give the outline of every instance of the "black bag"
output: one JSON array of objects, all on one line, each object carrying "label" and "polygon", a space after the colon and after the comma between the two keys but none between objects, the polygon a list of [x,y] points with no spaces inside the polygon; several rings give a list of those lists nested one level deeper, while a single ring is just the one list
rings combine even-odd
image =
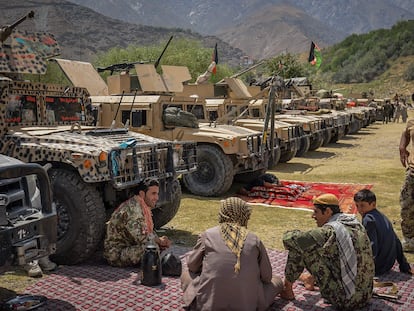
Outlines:
[{"label": "black bag", "polygon": [[162,271],[162,275],[167,276],[180,276],[182,271],[182,264],[180,258],[175,255],[171,253],[167,253],[162,257],[161,261]]}]

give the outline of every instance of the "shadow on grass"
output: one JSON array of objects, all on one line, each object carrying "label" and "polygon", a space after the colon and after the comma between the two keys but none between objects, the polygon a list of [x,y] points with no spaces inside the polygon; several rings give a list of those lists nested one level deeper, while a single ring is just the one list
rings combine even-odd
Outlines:
[{"label": "shadow on grass", "polygon": [[162,235],[166,235],[171,240],[172,240],[175,245],[184,247],[188,247],[192,248],[196,243],[198,238],[198,234],[192,234],[192,233],[185,230],[181,230],[171,227],[166,226],[161,228],[162,232],[157,231],[157,234]]}]

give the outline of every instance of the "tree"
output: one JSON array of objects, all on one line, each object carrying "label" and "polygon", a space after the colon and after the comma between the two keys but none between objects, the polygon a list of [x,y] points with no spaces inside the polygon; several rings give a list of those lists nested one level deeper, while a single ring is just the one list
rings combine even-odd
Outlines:
[{"label": "tree", "polygon": [[306,71],[303,65],[299,61],[296,55],[288,53],[274,57],[266,61],[266,70],[268,75],[278,75],[284,78],[300,77],[305,75]]},{"label": "tree", "polygon": [[[185,39],[174,39],[168,47],[160,61],[160,65],[169,65],[184,66],[188,67],[192,78],[191,82],[194,82],[198,76],[206,71],[211,62],[212,49],[202,47],[200,41]],[[107,52],[99,54],[95,63],[96,66],[106,67],[112,64],[125,62],[144,61],[155,62],[163,50],[165,43],[161,43],[157,45],[143,46],[132,45],[123,49],[118,47],[111,49]],[[219,63],[217,66],[217,74],[212,76],[211,81],[216,82],[227,76],[231,75],[233,71],[229,66]],[[157,70],[161,71],[160,66]]]}]

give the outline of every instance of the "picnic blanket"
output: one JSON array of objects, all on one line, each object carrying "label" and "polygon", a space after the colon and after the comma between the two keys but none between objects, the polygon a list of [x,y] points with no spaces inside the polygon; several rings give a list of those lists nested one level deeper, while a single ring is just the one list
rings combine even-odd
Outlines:
[{"label": "picnic blanket", "polygon": [[320,195],[324,193],[332,193],[338,197],[341,209],[345,213],[356,214],[357,210],[353,200],[353,197],[356,192],[362,189],[371,189],[373,185],[369,184],[339,183],[317,182],[289,181],[287,180],[281,180],[280,185],[270,187],[256,186],[251,189],[247,195],[237,195],[247,202],[253,204],[257,204],[287,208],[307,210],[312,210],[313,208],[312,198]]},{"label": "picnic blanket", "polygon": [[[169,277],[163,277],[161,286],[154,288],[140,285],[138,280],[140,271],[134,268],[118,268],[109,266],[103,261],[97,261],[73,266],[60,266],[57,271],[40,280],[26,289],[24,293],[42,295],[48,298],[48,302],[37,310],[65,311],[70,310],[159,310],[182,310],[182,292],[179,278]],[[408,275],[400,273],[395,270],[383,276],[380,281],[392,281],[397,285],[401,298],[398,303],[377,298],[373,298],[364,310],[412,310],[414,303],[414,279]],[[334,310],[330,306],[325,304],[318,291],[307,291],[300,282],[295,282],[294,289],[296,300],[288,301],[277,297],[269,310],[287,310],[291,311],[300,310],[309,310],[313,311],[326,310]],[[284,269],[288,252],[268,249],[269,255],[273,269],[273,273],[284,278]],[[185,254],[190,248],[175,247],[174,253],[181,256],[183,264],[185,266]]]}]

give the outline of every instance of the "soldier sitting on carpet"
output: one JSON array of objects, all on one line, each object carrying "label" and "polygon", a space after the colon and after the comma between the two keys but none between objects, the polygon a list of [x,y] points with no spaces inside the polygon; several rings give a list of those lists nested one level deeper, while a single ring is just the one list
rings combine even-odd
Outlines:
[{"label": "soldier sitting on carpet", "polygon": [[357,192],[354,196],[354,200],[358,211],[362,217],[362,223],[364,226],[370,239],[374,258],[376,276],[383,274],[391,270],[396,260],[399,264],[400,271],[405,273],[412,274],[411,268],[403,252],[401,243],[398,237],[395,233],[392,224],[389,219],[376,208],[376,195],[370,190],[364,189]]},{"label": "soldier sitting on carpet", "polygon": [[[332,194],[323,194],[313,200],[314,210],[312,217],[316,220],[318,228],[303,232],[298,230],[289,231],[284,234],[283,239],[284,246],[289,252],[285,270],[285,285],[280,297],[293,301],[295,297],[292,287],[294,281],[300,278],[305,284],[305,289],[314,290],[314,285],[318,286],[322,297],[336,309],[345,310],[354,310],[365,306],[372,296],[374,272],[374,264],[369,239],[363,226],[354,216],[342,214],[339,207],[339,202],[336,196]],[[303,274],[305,268],[311,273]]]},{"label": "soldier sitting on carpet", "polygon": [[151,209],[155,208],[158,199],[159,191],[159,182],[153,178],[140,183],[138,190],[138,194],[124,202],[115,210],[107,224],[107,231],[104,243],[104,256],[110,265],[122,267],[129,266],[135,266],[139,264],[149,237],[155,235],[155,240],[161,251],[171,246],[171,241],[165,236],[160,237],[156,236],[154,230]]}]

